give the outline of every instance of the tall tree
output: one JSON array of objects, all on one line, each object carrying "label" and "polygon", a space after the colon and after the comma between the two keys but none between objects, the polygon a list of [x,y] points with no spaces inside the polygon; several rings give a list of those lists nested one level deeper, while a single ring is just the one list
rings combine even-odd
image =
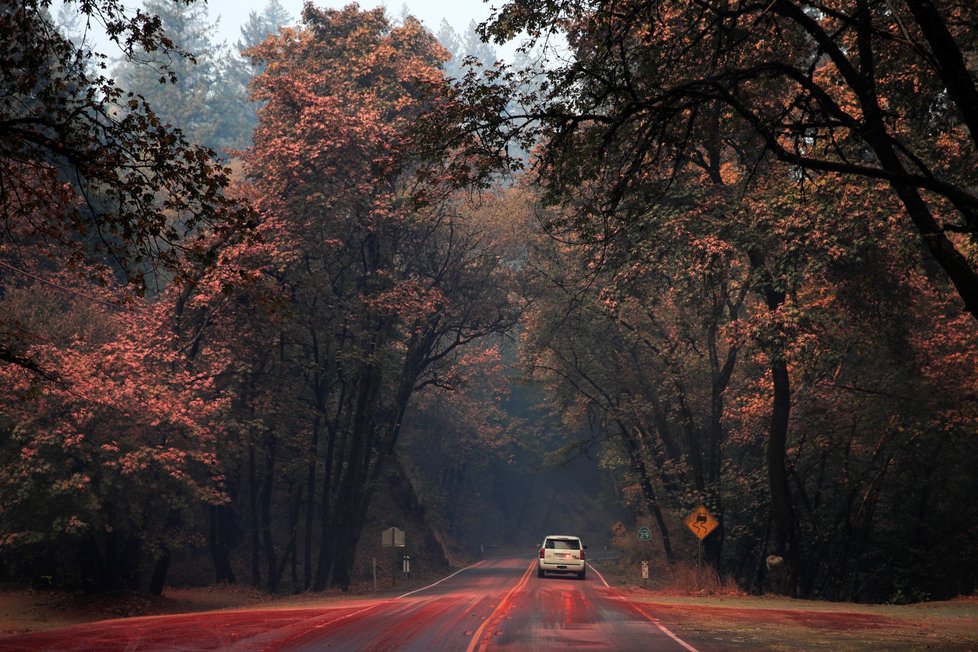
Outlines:
[{"label": "tall tree", "polygon": [[[830,5],[806,0],[782,0],[769,4],[708,4],[689,0],[543,3],[517,0],[502,7],[483,31],[499,40],[514,37],[523,29],[534,39],[564,31],[576,59],[547,71],[550,91],[526,98],[533,116],[553,143],[546,161],[552,177],[570,185],[582,179],[574,156],[565,157],[585,131],[622,146],[601,148],[619,159],[604,172],[620,192],[628,188],[651,158],[682,164],[719,129],[720,142],[746,129],[756,138],[747,154],[754,161],[768,155],[806,174],[836,172],[858,183],[886,182],[920,239],[960,294],[965,309],[978,319],[978,274],[968,258],[968,243],[975,239],[978,199],[972,190],[978,146],[975,70],[967,65],[975,50],[975,6],[960,2],[853,0]],[[717,110],[724,119],[715,125]]]},{"label": "tall tree", "polygon": [[480,39],[478,32],[478,26],[473,20],[462,35],[458,34],[447,21],[443,20],[440,25],[437,37],[440,44],[451,54],[451,58],[444,64],[446,76],[455,79],[461,79],[472,66],[476,66],[480,68],[491,69],[499,59],[496,50],[489,44]]},{"label": "tall tree", "polygon": [[217,111],[233,116],[236,136],[228,141],[230,146],[237,150],[244,150],[251,144],[253,133],[258,121],[257,114],[258,104],[252,100],[249,88],[251,81],[261,70],[247,58],[246,52],[259,44],[266,38],[292,22],[292,18],[277,0],[270,0],[261,12],[251,11],[245,24],[240,27],[241,36],[235,46],[238,56],[231,56],[223,59],[222,76],[224,84],[214,101]]},{"label": "tall tree", "polygon": [[[123,61],[114,72],[120,86],[136,93],[146,101],[161,121],[181,130],[192,140],[219,152],[244,144],[235,137],[236,131],[231,124],[248,101],[244,86],[229,87],[224,63],[232,56],[225,48],[213,42],[217,24],[209,22],[206,6],[202,4],[173,2],[162,0],[146,0],[145,10],[158,18],[169,39],[189,56],[173,56],[170,52],[152,51],[139,52],[139,57]],[[228,97],[236,97],[240,106],[227,106]],[[170,77],[161,76],[161,70],[166,70]],[[233,91],[233,96],[228,95],[228,90]]]},{"label": "tall tree", "polygon": [[245,24],[240,27],[241,38],[236,42],[236,48],[240,53],[258,45],[269,36],[292,22],[292,18],[278,0],[269,0],[261,12],[251,11]]},{"label": "tall tree", "polygon": [[[598,184],[604,197],[593,203],[582,230],[597,238],[615,235],[608,227],[623,219],[636,219],[665,196],[689,166],[700,167],[718,184],[724,184],[723,165],[736,162],[747,176],[754,170],[804,182],[830,173],[858,186],[889,190],[918,236],[962,298],[965,308],[978,320],[978,274],[968,258],[978,203],[971,189],[978,148],[969,125],[975,84],[963,53],[974,51],[974,9],[957,4],[856,0],[829,5],[803,0],[780,0],[770,4],[635,1],[543,3],[515,1],[503,6],[484,28],[484,34],[502,41],[524,31],[534,43],[562,32],[574,58],[539,71],[548,83],[522,96],[526,110],[518,118],[482,114],[488,122],[527,134],[530,141],[542,140],[540,171],[555,198]],[[786,340],[778,336],[768,340],[773,405],[766,453],[778,550],[797,550],[795,509],[788,486],[788,432],[792,399]],[[786,316],[793,284],[767,249],[775,241],[766,236],[744,249],[774,326]],[[471,96],[485,103],[484,89]]]},{"label": "tall tree", "polygon": [[78,281],[74,273],[43,268],[44,282],[29,279],[6,287],[0,306],[8,319],[40,337],[28,352],[41,368],[56,370],[56,379],[43,378],[20,366],[1,366],[0,458],[4,462],[0,480],[0,560],[12,577],[21,580],[35,578],[40,570],[65,587],[162,591],[172,553],[190,547],[196,535],[193,517],[199,504],[219,505],[226,500],[216,453],[216,441],[223,427],[226,405],[212,383],[222,369],[183,365],[180,344],[171,327],[171,302],[132,300],[123,309],[118,290]]},{"label": "tall tree", "polygon": [[[3,106],[0,110],[0,218],[4,223],[0,240],[0,371],[5,377],[2,415],[4,563],[48,564],[67,585],[137,588],[148,562],[153,564],[152,591],[162,591],[171,551],[188,542],[194,505],[224,501],[212,440],[223,407],[207,371],[181,366],[180,336],[172,328],[173,298],[200,276],[223,244],[236,241],[246,230],[248,213],[227,198],[228,175],[206,150],[187,141],[179,130],[163,125],[140,97],[124,91],[105,74],[109,58],[92,50],[83,37],[70,40],[51,24],[46,3],[20,2],[0,6]],[[178,58],[185,56],[165,34],[158,17],[108,1],[63,4],[64,24],[75,10],[85,25],[100,22],[126,58],[148,51]],[[157,295],[153,301],[138,297],[150,287]]]},{"label": "tall tree", "polygon": [[[0,92],[7,100],[0,109],[0,216],[3,222],[4,281],[31,272],[17,259],[20,251],[30,260],[38,250],[83,272],[89,262],[111,262],[117,274],[140,292],[157,277],[188,273],[187,263],[205,263],[211,256],[205,243],[216,231],[227,236],[246,224],[246,213],[234,211],[223,193],[227,183],[226,171],[212,161],[207,151],[188,142],[180,132],[163,125],[140,98],[124,91],[104,74],[107,58],[82,45],[76,46],[53,27],[44,2],[5,2],[0,8],[0,26],[6,36],[0,42],[0,60],[4,68]],[[137,51],[160,52],[181,56],[165,35],[158,18],[139,12],[130,15],[119,2],[106,0],[75,5],[85,18],[104,22],[112,40],[131,58]],[[20,351],[31,342],[29,334],[10,339],[11,328],[5,323],[0,360],[25,366],[33,365]],[[170,218],[181,215],[179,223]]]},{"label": "tall tree", "polygon": [[[234,263],[244,269],[257,260],[255,293],[227,297],[213,293],[213,303],[197,303],[186,313],[190,324],[207,324],[207,332],[238,329],[238,347],[247,357],[234,381],[242,417],[239,445],[244,457],[239,499],[252,523],[252,575],[274,591],[287,564],[294,562],[304,588],[348,587],[352,579],[354,556],[371,498],[398,441],[403,415],[416,391],[429,385],[452,385],[451,366],[465,346],[514,323],[509,292],[513,273],[501,238],[483,228],[457,186],[470,187],[480,162],[430,156],[438,150],[414,131],[418,117],[445,100],[440,64],[446,54],[416,20],[392,27],[381,10],[318,10],[307,6],[301,28],[281,30],[248,52],[262,72],[255,81],[256,99],[262,102],[254,148],[247,154],[248,193],[263,217],[260,227],[270,256],[256,259],[254,249],[242,249]],[[253,315],[247,331],[227,321],[250,301],[262,301],[263,293],[273,310]]]}]

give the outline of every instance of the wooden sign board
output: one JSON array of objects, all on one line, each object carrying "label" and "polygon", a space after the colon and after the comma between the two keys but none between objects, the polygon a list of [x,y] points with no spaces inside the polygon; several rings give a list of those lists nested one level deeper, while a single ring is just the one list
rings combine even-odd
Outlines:
[{"label": "wooden sign board", "polygon": [[405,547],[406,544],[405,531],[396,527],[392,527],[383,531],[382,532],[382,547]]}]

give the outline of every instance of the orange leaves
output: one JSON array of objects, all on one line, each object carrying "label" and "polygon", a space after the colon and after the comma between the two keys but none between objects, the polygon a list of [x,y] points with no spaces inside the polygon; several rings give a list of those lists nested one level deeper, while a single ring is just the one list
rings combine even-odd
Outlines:
[{"label": "orange leaves", "polygon": [[[219,469],[213,452],[227,405],[210,379],[222,369],[213,366],[204,373],[187,367],[171,328],[172,303],[136,300],[118,311],[77,297],[74,302],[59,302],[58,291],[43,286],[32,289],[36,301],[46,306],[66,330],[47,343],[33,346],[33,356],[58,375],[55,380],[24,379],[30,372],[13,364],[0,366],[0,399],[6,404],[2,424],[14,434],[3,451],[5,467],[0,474],[0,511],[11,528],[31,526],[52,532],[52,536],[71,535],[110,518],[103,511],[105,503],[123,498],[134,503],[162,494],[211,501],[222,501]],[[4,302],[10,316],[27,317],[15,297],[8,295]],[[87,321],[73,324],[69,317],[76,312]],[[18,446],[18,457],[11,458],[11,445]],[[24,392],[26,380],[35,390]]]},{"label": "orange leaves", "polygon": [[402,322],[409,326],[419,322],[424,323],[432,316],[444,309],[446,301],[444,294],[438,289],[427,286],[416,280],[409,279],[396,283],[392,288],[363,298],[364,305],[379,314],[396,317]]},{"label": "orange leaves", "polygon": [[415,20],[392,28],[380,10],[362,12],[354,6],[339,10],[321,10],[310,7],[304,13],[305,29],[269,39],[252,53],[268,67],[255,81],[256,97],[266,101],[248,164],[265,194],[305,199],[306,205],[279,216],[295,220],[299,213],[340,211],[379,190],[387,189],[404,168],[408,158],[416,156],[409,132],[418,116],[431,108],[433,85],[442,79],[438,66],[447,54]]}]

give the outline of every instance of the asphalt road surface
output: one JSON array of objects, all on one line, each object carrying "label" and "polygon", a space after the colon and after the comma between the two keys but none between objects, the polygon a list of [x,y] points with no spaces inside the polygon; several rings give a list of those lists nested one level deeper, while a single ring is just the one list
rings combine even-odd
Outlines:
[{"label": "asphalt road surface", "polygon": [[696,651],[695,646],[678,638],[642,606],[634,605],[607,586],[599,572],[591,568],[584,582],[570,576],[537,577],[535,562],[524,558],[483,561],[424,588],[396,597],[325,603],[321,608],[251,610],[114,620],[0,639],[0,650],[254,650],[283,651],[344,650],[450,651],[503,650],[587,650]]}]

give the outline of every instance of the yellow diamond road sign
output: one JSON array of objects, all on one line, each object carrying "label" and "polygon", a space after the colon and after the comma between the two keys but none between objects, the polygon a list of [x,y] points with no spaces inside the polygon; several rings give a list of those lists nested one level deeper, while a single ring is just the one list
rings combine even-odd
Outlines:
[{"label": "yellow diamond road sign", "polygon": [[715,517],[709,512],[705,506],[700,505],[684,519],[684,522],[697,538],[701,540],[705,539],[719,524]]}]

